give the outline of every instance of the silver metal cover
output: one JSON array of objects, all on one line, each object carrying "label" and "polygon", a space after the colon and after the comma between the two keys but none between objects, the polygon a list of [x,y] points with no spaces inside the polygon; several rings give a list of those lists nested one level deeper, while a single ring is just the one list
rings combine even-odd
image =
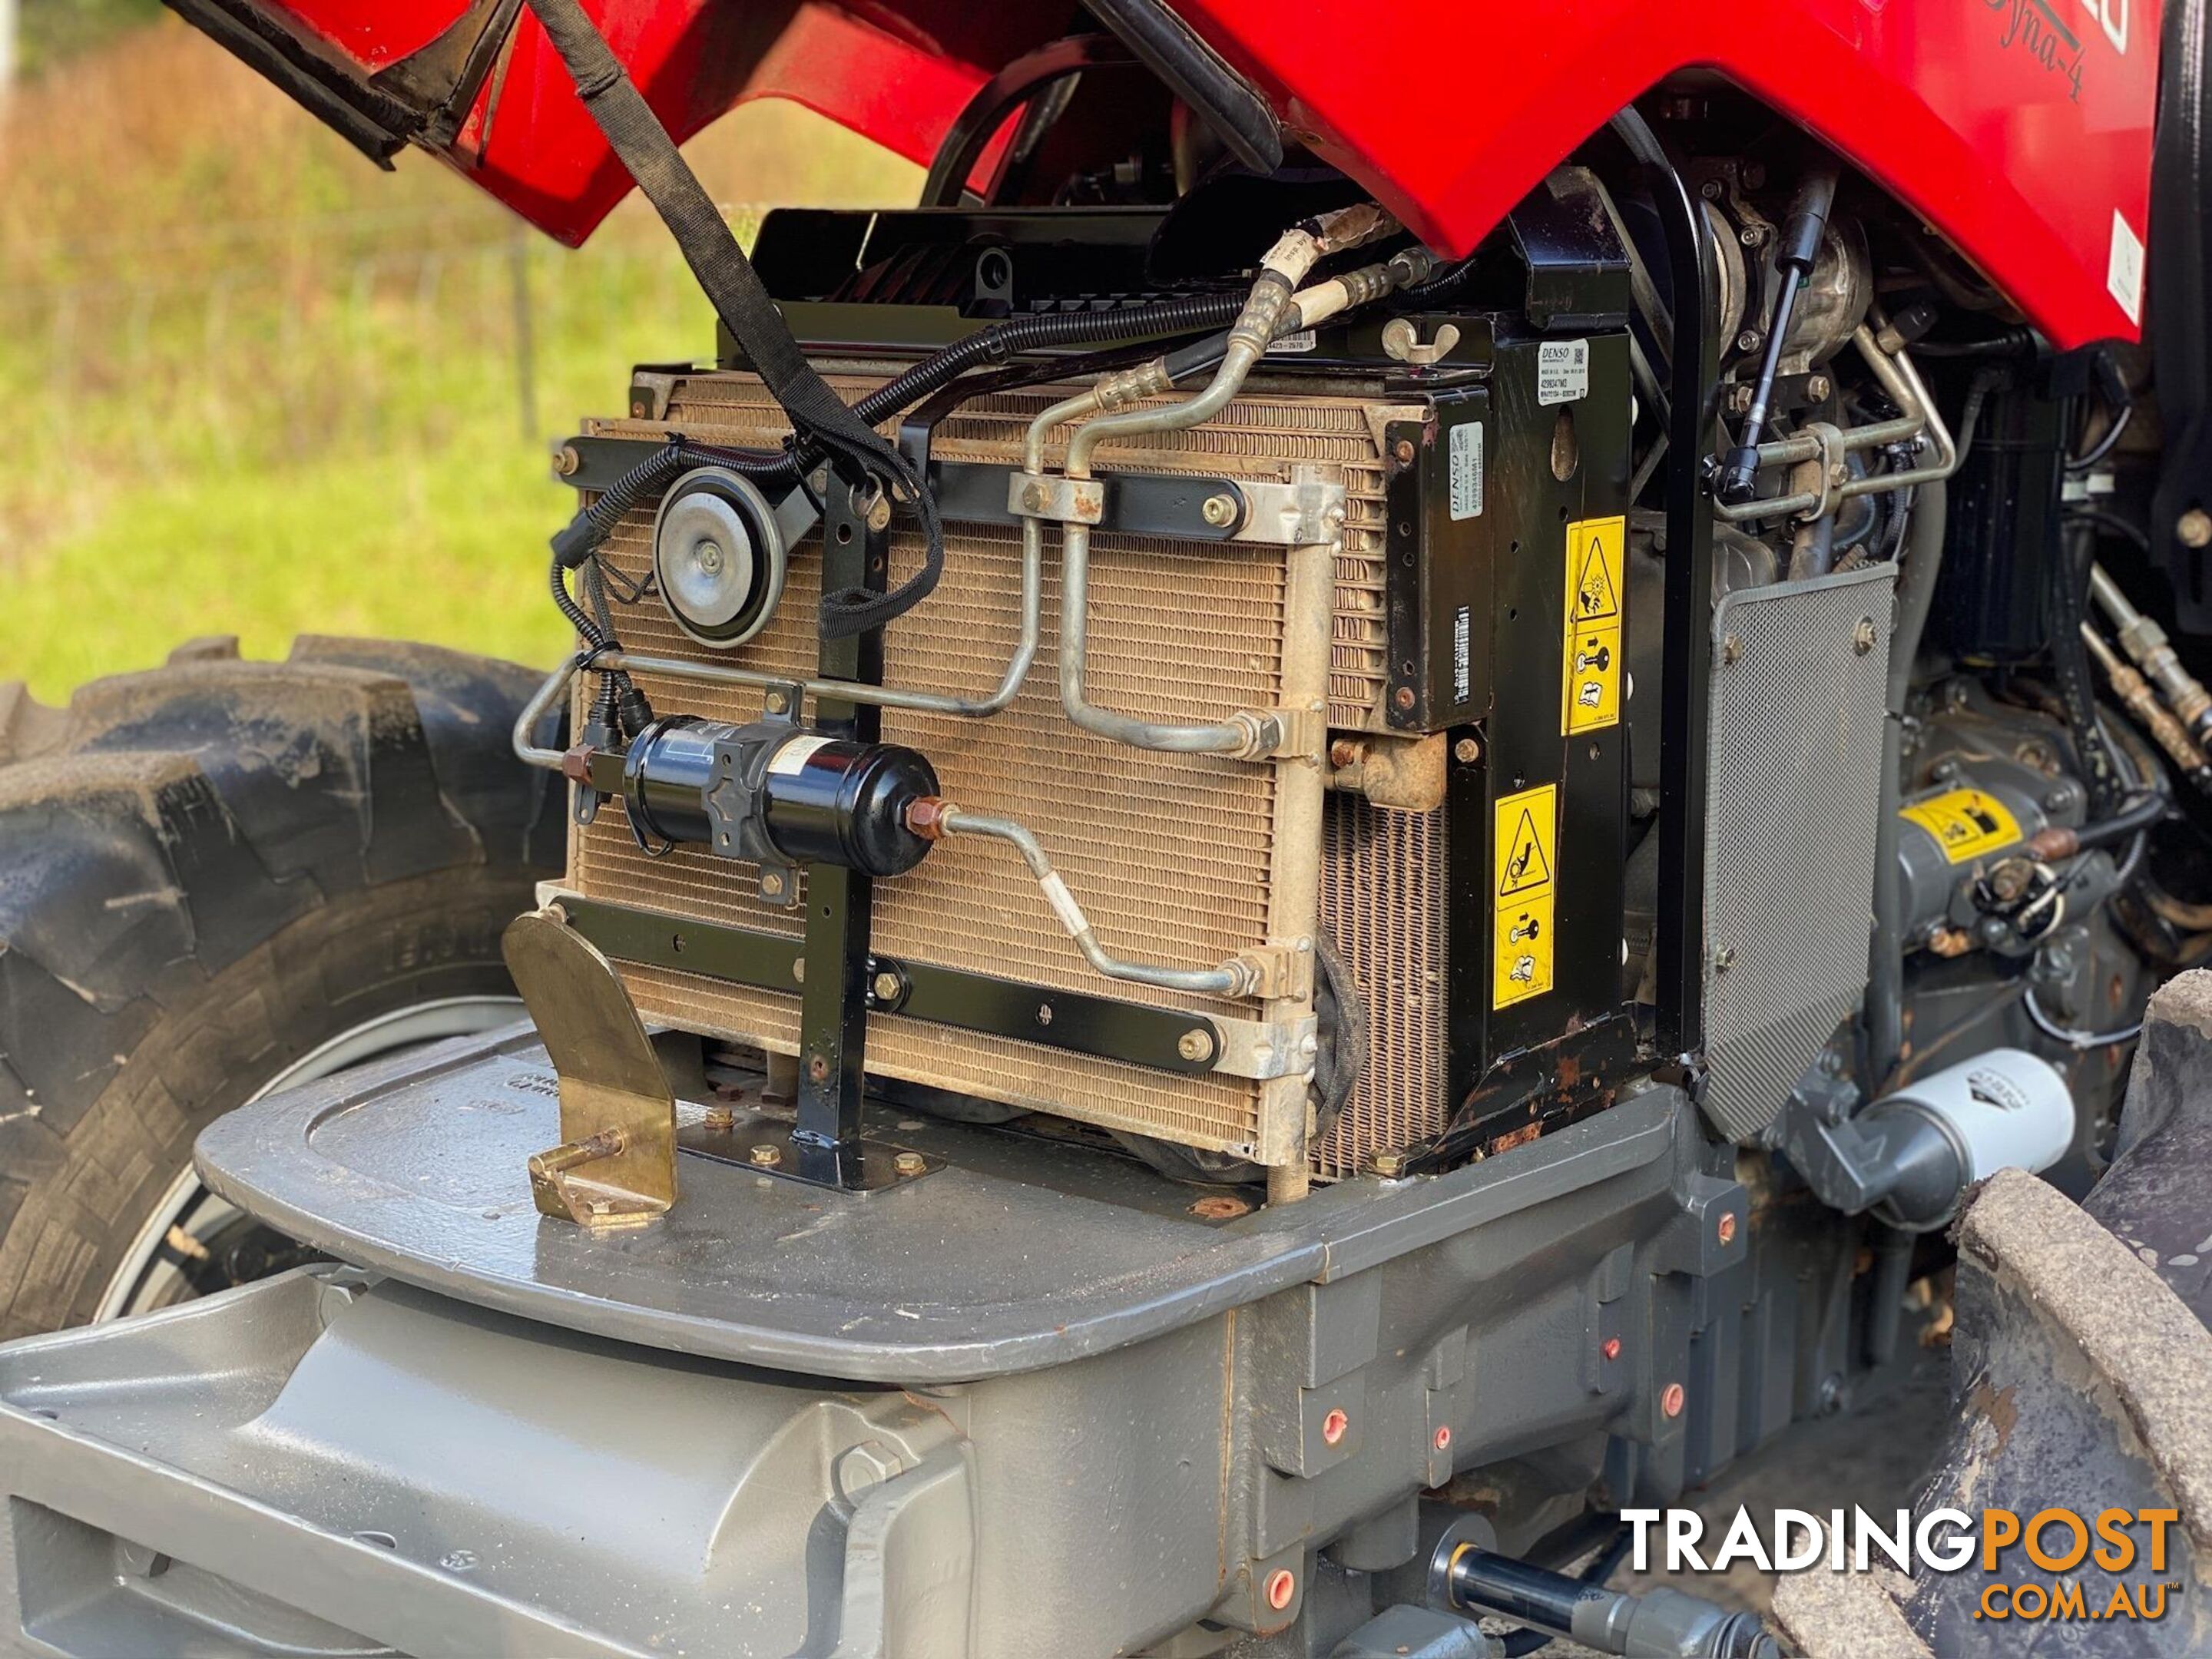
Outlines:
[{"label": "silver metal cover", "polygon": [[1789,1092],[1865,992],[1879,814],[1893,567],[1885,564],[1809,580],[1746,589],[1727,595],[1715,609],[1705,877],[1705,1023],[1710,1077],[1703,1108],[1718,1129],[1739,1142],[1753,1141],[1773,1121]]}]

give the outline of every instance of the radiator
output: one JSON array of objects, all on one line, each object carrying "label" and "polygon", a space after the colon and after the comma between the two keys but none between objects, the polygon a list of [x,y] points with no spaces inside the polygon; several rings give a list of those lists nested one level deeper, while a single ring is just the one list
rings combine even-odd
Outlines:
[{"label": "radiator", "polygon": [[[970,811],[1016,817],[1036,832],[1114,953],[1196,969],[1324,924],[1370,1003],[1370,1050],[1358,1090],[1333,1133],[1309,1148],[1303,1083],[1162,1072],[1034,1042],[879,1014],[870,1021],[866,1064],[873,1073],[1188,1146],[1281,1163],[1304,1157],[1323,1177],[1352,1172],[1373,1152],[1422,1142],[1442,1127],[1441,833],[1433,814],[1400,813],[1285,784],[1276,765],[1138,750],[1078,730],[1066,720],[1056,695],[1057,560],[1048,532],[1042,648],[1022,695],[1000,716],[979,721],[885,710],[882,737],[928,755],[949,796]],[[1107,466],[1283,483],[1294,465],[1325,467],[1346,487],[1347,514],[1326,614],[1297,615],[1286,548],[1263,544],[1167,542],[1109,533],[1094,538],[1090,684],[1097,702],[1153,719],[1199,720],[1284,703],[1286,652],[1303,628],[1327,636],[1327,717],[1332,728],[1378,730],[1388,668],[1383,617],[1383,470],[1368,404],[1357,398],[1247,394],[1205,426],[1110,452]],[[1103,979],[1082,961],[1011,848],[957,840],[875,891],[874,940],[882,953],[1038,986],[1249,1020],[1267,1012],[1257,1003],[1191,997]],[[934,595],[885,633],[887,683],[978,696],[994,690],[1017,638],[1019,541],[1014,530],[948,523],[945,574]],[[584,896],[684,919],[795,936],[801,916],[758,897],[750,868],[687,848],[647,858],[612,800],[572,836],[568,885]],[[798,998],[653,964],[617,964],[647,1019],[782,1053],[796,1052]],[[686,638],[653,599],[618,608],[618,629],[630,650],[805,677],[815,669],[818,544],[796,549],[784,598],[769,627],[738,651],[714,654]],[[673,428],[708,444],[766,447],[786,428],[758,380],[739,373],[703,373],[674,381],[665,420],[591,422],[586,434],[659,440]],[[1018,463],[1028,421],[1066,387],[979,398],[936,428],[932,452],[942,459]],[[759,694],[640,677],[657,710],[738,721],[759,717]],[[650,568],[650,505],[618,526],[604,554],[633,580]],[[901,532],[891,542],[892,583],[919,563],[919,539]],[[832,377],[848,399],[875,380]]]}]

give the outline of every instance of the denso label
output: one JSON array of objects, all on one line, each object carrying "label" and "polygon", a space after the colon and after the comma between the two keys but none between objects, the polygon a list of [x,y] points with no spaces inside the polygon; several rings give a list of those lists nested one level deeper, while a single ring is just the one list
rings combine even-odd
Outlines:
[{"label": "denso label", "polygon": [[1589,342],[1585,340],[1544,343],[1539,346],[1537,396],[1540,405],[1550,405],[1581,400],[1587,395],[1589,386]]}]

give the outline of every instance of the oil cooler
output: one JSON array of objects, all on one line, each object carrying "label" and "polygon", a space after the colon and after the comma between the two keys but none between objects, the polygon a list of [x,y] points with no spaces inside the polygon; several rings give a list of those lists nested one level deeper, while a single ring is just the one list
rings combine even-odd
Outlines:
[{"label": "oil cooler", "polygon": [[[1531,218],[1527,258],[1560,260],[1547,293],[1583,296],[1564,340],[1516,313],[1454,313],[1453,357],[1410,370],[1382,350],[1374,329],[1328,331],[1310,356],[1272,359],[1217,417],[1111,450],[1089,575],[1089,694],[1098,704],[1157,721],[1219,720],[1233,710],[1313,708],[1303,757],[1272,763],[1136,749],[1072,724],[1053,670],[1062,617],[1057,559],[1046,558],[1037,666],[1004,711],[984,720],[886,708],[879,737],[925,757],[958,808],[1025,824],[1109,951],[1185,970],[1288,950],[1318,933],[1345,964],[1365,1016],[1358,1081],[1332,1125],[1316,1125],[1297,1042],[1333,1039],[1296,975],[1248,999],[1108,981],[1087,964],[1012,847],[958,839],[874,890],[867,1039],[870,1075],[1328,1178],[1510,1142],[1599,1105],[1634,1048],[1620,981],[1625,763],[1622,558],[1629,424],[1625,266],[1583,245],[1557,255]],[[655,844],[611,798],[574,830],[562,901],[573,923],[611,957],[647,1020],[776,1054],[799,1054],[807,908],[764,894],[750,870],[697,846]],[[980,699],[994,691],[1018,638],[1021,546],[1006,494],[1031,421],[1069,386],[988,392],[940,416],[921,438],[945,524],[945,570],[933,596],[883,634],[884,684]],[[653,597],[655,501],[641,504],[604,547],[627,653],[800,681],[817,673],[822,541],[812,534],[786,550],[779,601],[738,646],[717,648]],[[787,428],[757,377],[725,369],[641,375],[629,418],[588,422],[562,456],[567,480],[590,493],[673,434],[720,449],[773,448]],[[760,689],[639,672],[656,712],[741,725],[777,714]],[[896,586],[920,563],[919,539],[893,528],[882,579]],[[849,400],[895,372],[849,356],[831,383]],[[793,307],[794,326],[850,326],[825,305]]]}]

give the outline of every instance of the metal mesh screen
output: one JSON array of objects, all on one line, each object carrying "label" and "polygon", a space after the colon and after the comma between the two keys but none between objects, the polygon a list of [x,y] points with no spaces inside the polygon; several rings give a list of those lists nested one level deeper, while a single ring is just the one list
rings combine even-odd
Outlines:
[{"label": "metal mesh screen", "polygon": [[[929,754],[949,794],[973,811],[1008,813],[1032,825],[1112,949],[1179,966],[1206,966],[1265,941],[1278,832],[1273,769],[1218,758],[1151,754],[1090,736],[1066,722],[1056,691],[1057,562],[1048,556],[1039,665],[1007,712],[983,722],[885,711],[882,734]],[[1103,534],[1093,540],[1091,688],[1103,703],[1157,719],[1212,719],[1234,708],[1277,705],[1285,623],[1284,549],[1254,544],[1207,545]],[[1332,628],[1331,724],[1367,725],[1384,682],[1381,607],[1382,472],[1375,441],[1357,400],[1242,398],[1206,428],[1114,453],[1117,465],[1278,479],[1295,463],[1341,466],[1351,497]],[[1259,1085],[1224,1077],[1174,1076],[1040,1046],[892,1018],[872,1023],[868,1061],[873,1071],[1202,1147],[1245,1152],[1256,1136]],[[876,892],[876,940],[887,953],[1067,990],[1249,1016],[1255,1006],[1103,981],[1080,960],[1011,850],[981,843],[947,848]],[[949,524],[945,576],[933,598],[886,635],[891,682],[981,695],[994,688],[1016,638],[1018,543],[1012,529]],[[649,860],[635,848],[616,801],[573,842],[572,881],[585,894],[667,914],[790,934],[799,916],[759,901],[744,870],[693,849]],[[797,998],[649,966],[622,964],[634,998],[647,1018],[790,1051],[796,1042]],[[716,374],[679,381],[665,421],[595,422],[591,431],[658,439],[675,426],[708,443],[757,447],[783,431],[776,408],[751,376]],[[944,459],[1018,461],[1026,422],[1058,393],[1038,390],[978,398],[938,428],[932,451]],[[804,676],[813,668],[818,560],[799,550],[776,617],[739,655],[746,666]],[[639,677],[657,709],[735,720],[758,718],[759,695]],[[649,599],[617,617],[624,642],[641,653],[695,658],[705,654]],[[610,562],[635,579],[650,564],[650,510],[624,522],[605,550]],[[893,582],[919,562],[918,538],[893,538]],[[873,382],[836,378],[848,398]],[[1384,962],[1387,915],[1370,955]]]},{"label": "metal mesh screen", "polygon": [[1443,813],[1381,810],[1355,794],[1335,794],[1325,807],[1322,921],[1367,1003],[1370,1046],[1360,1079],[1335,1126],[1316,1149],[1316,1173],[1328,1178],[1355,1175],[1369,1153],[1426,1144],[1443,1131],[1447,1115],[1441,1080],[1444,1055],[1443,890],[1445,879]]},{"label": "metal mesh screen", "polygon": [[1788,1093],[1865,991],[1878,823],[1893,568],[1885,564],[1805,582],[1746,589],[1726,597],[1715,611],[1705,893],[1706,945],[1705,1016],[1710,1075],[1705,1109],[1717,1127],[1737,1141],[1753,1139],[1777,1115]]}]

